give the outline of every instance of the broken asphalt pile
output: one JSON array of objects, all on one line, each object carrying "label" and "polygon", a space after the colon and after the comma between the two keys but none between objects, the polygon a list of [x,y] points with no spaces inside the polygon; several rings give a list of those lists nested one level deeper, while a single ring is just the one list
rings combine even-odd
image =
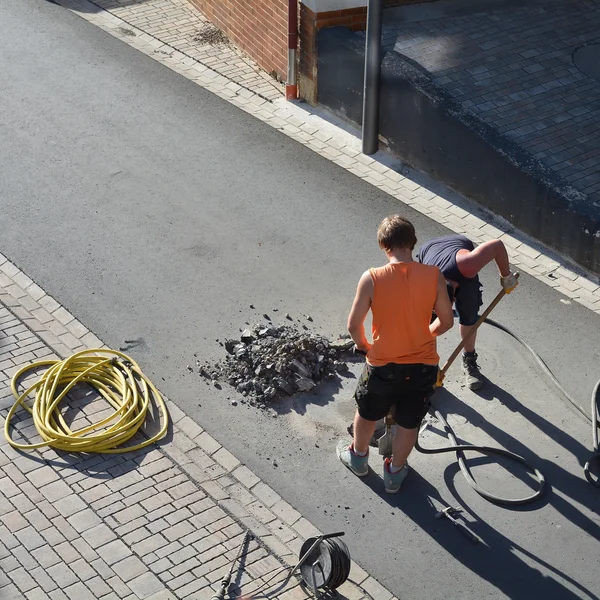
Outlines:
[{"label": "broken asphalt pile", "polygon": [[348,367],[344,358],[350,356],[353,345],[352,340],[345,338],[332,342],[323,336],[305,331],[301,332],[294,325],[284,325],[278,326],[270,325],[257,325],[243,331],[239,340],[234,339],[226,340],[224,345],[228,354],[226,359],[212,366],[197,364],[199,375],[216,384],[225,382],[246,398],[249,403],[255,405],[266,405],[285,395],[290,396],[298,392],[310,391],[320,381],[348,371]]}]

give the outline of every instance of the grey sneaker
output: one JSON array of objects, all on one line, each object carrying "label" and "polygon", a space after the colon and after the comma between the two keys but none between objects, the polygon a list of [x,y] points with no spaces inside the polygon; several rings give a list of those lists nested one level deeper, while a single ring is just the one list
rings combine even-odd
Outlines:
[{"label": "grey sneaker", "polygon": [[463,363],[463,371],[465,374],[465,382],[467,387],[471,390],[478,390],[483,386],[484,380],[477,363],[477,355],[475,352],[474,356],[468,356],[464,354],[462,355]]},{"label": "grey sneaker", "polygon": [[359,477],[363,477],[367,476],[369,472],[368,459],[368,453],[364,456],[359,456],[354,452],[353,443],[345,440],[340,440],[336,448],[336,453],[341,462],[352,472]]},{"label": "grey sneaker", "polygon": [[396,473],[392,473],[390,469],[392,463],[390,458],[386,458],[384,461],[384,473],[383,475],[384,479],[385,491],[390,494],[397,493],[400,489],[404,480],[408,474],[409,470],[408,462]]}]

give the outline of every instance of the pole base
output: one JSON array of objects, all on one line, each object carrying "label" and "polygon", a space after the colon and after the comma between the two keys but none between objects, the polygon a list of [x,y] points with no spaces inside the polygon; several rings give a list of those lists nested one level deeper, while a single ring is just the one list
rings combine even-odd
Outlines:
[{"label": "pole base", "polygon": [[285,91],[286,99],[286,100],[290,101],[292,100],[296,100],[298,96],[298,86],[296,85],[286,85]]}]

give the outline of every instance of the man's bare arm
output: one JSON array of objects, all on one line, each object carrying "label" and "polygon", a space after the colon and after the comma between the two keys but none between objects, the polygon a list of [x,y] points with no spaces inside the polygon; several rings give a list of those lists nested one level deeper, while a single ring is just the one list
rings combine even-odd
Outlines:
[{"label": "man's bare arm", "polygon": [[349,315],[347,324],[348,330],[357,348],[362,351],[368,352],[370,345],[366,338],[364,328],[364,322],[371,307],[374,287],[370,273],[367,270],[361,277],[357,289],[356,295]]},{"label": "man's bare arm", "polygon": [[495,261],[498,267],[501,278],[510,275],[510,268],[508,255],[504,244],[501,240],[495,239],[481,244],[472,251],[458,251],[456,258],[457,266],[462,275],[468,278],[475,277],[490,261]]},{"label": "man's bare arm", "polygon": [[453,327],[454,322],[454,318],[451,301],[448,295],[445,279],[440,271],[438,272],[437,293],[434,309],[437,317],[434,322],[430,324],[429,328],[432,335],[436,337],[441,335]]}]

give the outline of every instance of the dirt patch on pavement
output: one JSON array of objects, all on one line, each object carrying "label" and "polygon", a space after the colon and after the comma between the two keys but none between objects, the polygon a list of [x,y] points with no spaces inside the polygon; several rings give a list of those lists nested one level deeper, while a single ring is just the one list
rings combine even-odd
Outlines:
[{"label": "dirt patch on pavement", "polygon": [[193,40],[201,44],[216,45],[229,45],[230,41],[225,33],[211,23],[206,23],[195,33]]}]

